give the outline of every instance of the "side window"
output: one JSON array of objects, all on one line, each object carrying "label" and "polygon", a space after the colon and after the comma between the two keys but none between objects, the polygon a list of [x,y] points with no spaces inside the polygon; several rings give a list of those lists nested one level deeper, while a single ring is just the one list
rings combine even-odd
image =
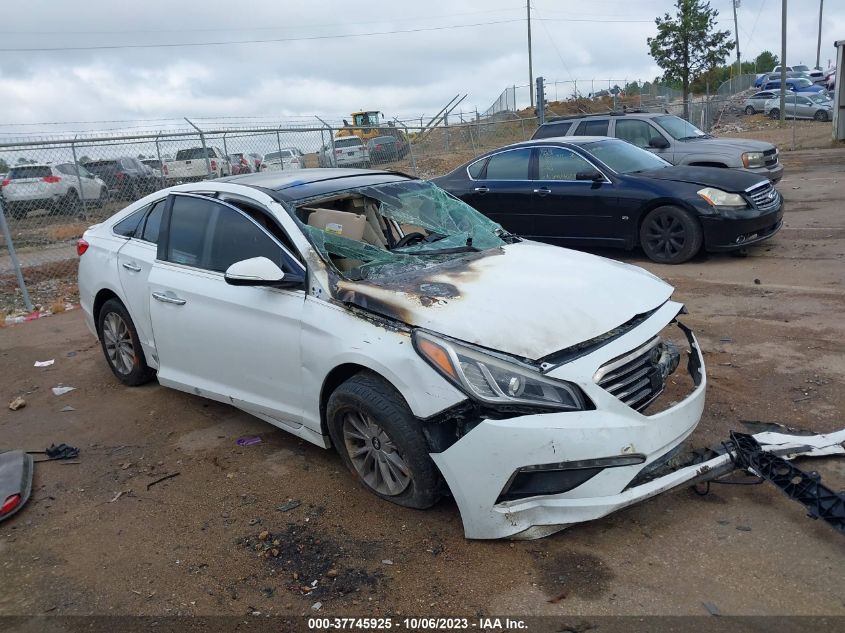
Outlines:
[{"label": "side window", "polygon": [[169,229],[169,236],[165,258],[169,262],[191,266],[200,267],[203,257],[203,244],[212,214],[218,208],[212,201],[199,198],[183,196],[174,196]]},{"label": "side window", "polygon": [[596,170],[588,161],[570,150],[561,148],[540,147],[538,151],[539,180],[570,181],[575,181],[577,172],[592,171]]},{"label": "side window", "polygon": [[528,180],[530,156],[531,156],[531,148],[512,150],[499,153],[490,157],[487,166],[486,179],[491,180]]},{"label": "side window", "polygon": [[652,138],[660,137],[660,134],[650,125],[645,121],[633,119],[620,119],[616,121],[615,134],[616,138],[626,141],[639,147],[648,147]]},{"label": "side window", "polygon": [[537,129],[531,139],[542,139],[563,136],[567,134],[572,124],[570,121],[566,123],[554,123],[542,125]]},{"label": "side window", "polygon": [[812,102],[808,99],[804,97],[799,97],[797,102],[801,105],[807,106],[812,105]]},{"label": "side window", "polygon": [[68,175],[76,175],[72,170],[72,166],[67,164],[60,164],[55,166],[56,170],[63,174]]},{"label": "side window", "polygon": [[484,167],[487,159],[483,159],[471,164],[467,169],[470,177],[474,179],[479,179]]},{"label": "side window", "polygon": [[225,272],[233,263],[246,259],[263,256],[271,260],[284,270],[283,252],[280,246],[263,231],[250,219],[230,208],[215,204],[219,209],[210,238],[208,261],[204,267],[214,271]]},{"label": "side window", "polygon": [[609,119],[599,120],[587,120],[580,123],[574,133],[577,136],[608,136]]},{"label": "side window", "polygon": [[160,226],[166,201],[162,200],[154,204],[153,208],[148,215],[140,238],[145,241],[157,244],[158,242]]},{"label": "side window", "polygon": [[149,210],[149,205],[136,211],[114,225],[113,230],[114,234],[129,238],[134,237],[144,217],[145,213]]}]

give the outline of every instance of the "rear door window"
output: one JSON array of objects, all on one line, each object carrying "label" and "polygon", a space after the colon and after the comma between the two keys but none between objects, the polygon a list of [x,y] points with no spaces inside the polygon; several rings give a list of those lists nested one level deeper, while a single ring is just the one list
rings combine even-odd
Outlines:
[{"label": "rear door window", "polygon": [[114,225],[113,232],[117,235],[129,238],[134,237],[144,217],[145,213],[149,210],[149,206],[148,206],[136,211]]},{"label": "rear door window", "polygon": [[156,244],[158,243],[161,222],[165,206],[165,199],[154,204],[146,219],[142,233],[140,237],[142,240]]},{"label": "rear door window", "polygon": [[575,136],[608,136],[609,119],[600,119],[598,120],[587,120],[580,122],[574,133]]},{"label": "rear door window", "polygon": [[541,139],[561,136],[565,136],[568,132],[572,125],[571,121],[564,123],[554,123],[542,125],[537,129],[531,139]]},{"label": "rear door window", "polygon": [[531,148],[520,149],[507,151],[496,154],[490,157],[487,166],[486,175],[486,179],[491,180],[528,180],[529,176],[529,168],[531,153]]},{"label": "rear door window", "polygon": [[487,160],[486,158],[477,161],[468,166],[467,170],[470,178],[474,179],[478,179],[480,178]]}]

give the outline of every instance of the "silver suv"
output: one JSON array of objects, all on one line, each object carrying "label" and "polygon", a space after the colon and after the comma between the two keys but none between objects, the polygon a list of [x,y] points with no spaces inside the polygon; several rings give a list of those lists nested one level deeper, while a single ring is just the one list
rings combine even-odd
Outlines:
[{"label": "silver suv", "polygon": [[717,138],[703,132],[690,123],[676,116],[662,113],[628,112],[563,117],[545,123],[536,130],[531,139],[570,136],[607,136],[619,138],[656,154],[675,165],[713,166],[718,167],[740,169],[768,178],[773,182],[779,181],[783,174],[783,167],[780,163],[777,148],[770,143],[754,140],[730,138]]}]

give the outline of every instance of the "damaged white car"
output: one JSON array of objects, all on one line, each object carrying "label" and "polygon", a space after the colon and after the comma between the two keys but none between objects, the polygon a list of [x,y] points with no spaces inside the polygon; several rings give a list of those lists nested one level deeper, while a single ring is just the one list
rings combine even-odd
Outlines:
[{"label": "damaged white car", "polygon": [[149,380],[230,404],[324,448],[334,446],[349,469],[376,495],[403,506],[426,509],[447,493],[458,502],[467,537],[542,536],[571,523],[594,519],[697,477],[700,467],[666,471],[666,465],[698,423],[704,406],[705,376],[702,355],[691,332],[678,321],[684,306],[671,300],[672,288],[646,271],[587,254],[521,240],[430,183],[393,173],[356,170],[323,169],[251,174],[175,187],[152,194],[85,232],[80,244],[79,289],[85,317],[116,377],[132,386]]}]

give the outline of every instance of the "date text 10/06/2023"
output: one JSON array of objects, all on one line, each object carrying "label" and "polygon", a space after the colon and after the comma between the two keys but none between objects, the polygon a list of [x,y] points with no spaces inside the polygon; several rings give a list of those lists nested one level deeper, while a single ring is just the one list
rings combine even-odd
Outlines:
[{"label": "date text 10/06/2023", "polygon": [[317,631],[340,630],[386,630],[393,629],[442,631],[449,630],[469,630],[488,631],[527,630],[527,623],[521,619],[492,617],[466,618],[458,617],[454,618],[446,617],[406,617],[402,618],[382,617],[369,618],[363,617],[325,617],[321,618],[308,618],[308,629]]}]

